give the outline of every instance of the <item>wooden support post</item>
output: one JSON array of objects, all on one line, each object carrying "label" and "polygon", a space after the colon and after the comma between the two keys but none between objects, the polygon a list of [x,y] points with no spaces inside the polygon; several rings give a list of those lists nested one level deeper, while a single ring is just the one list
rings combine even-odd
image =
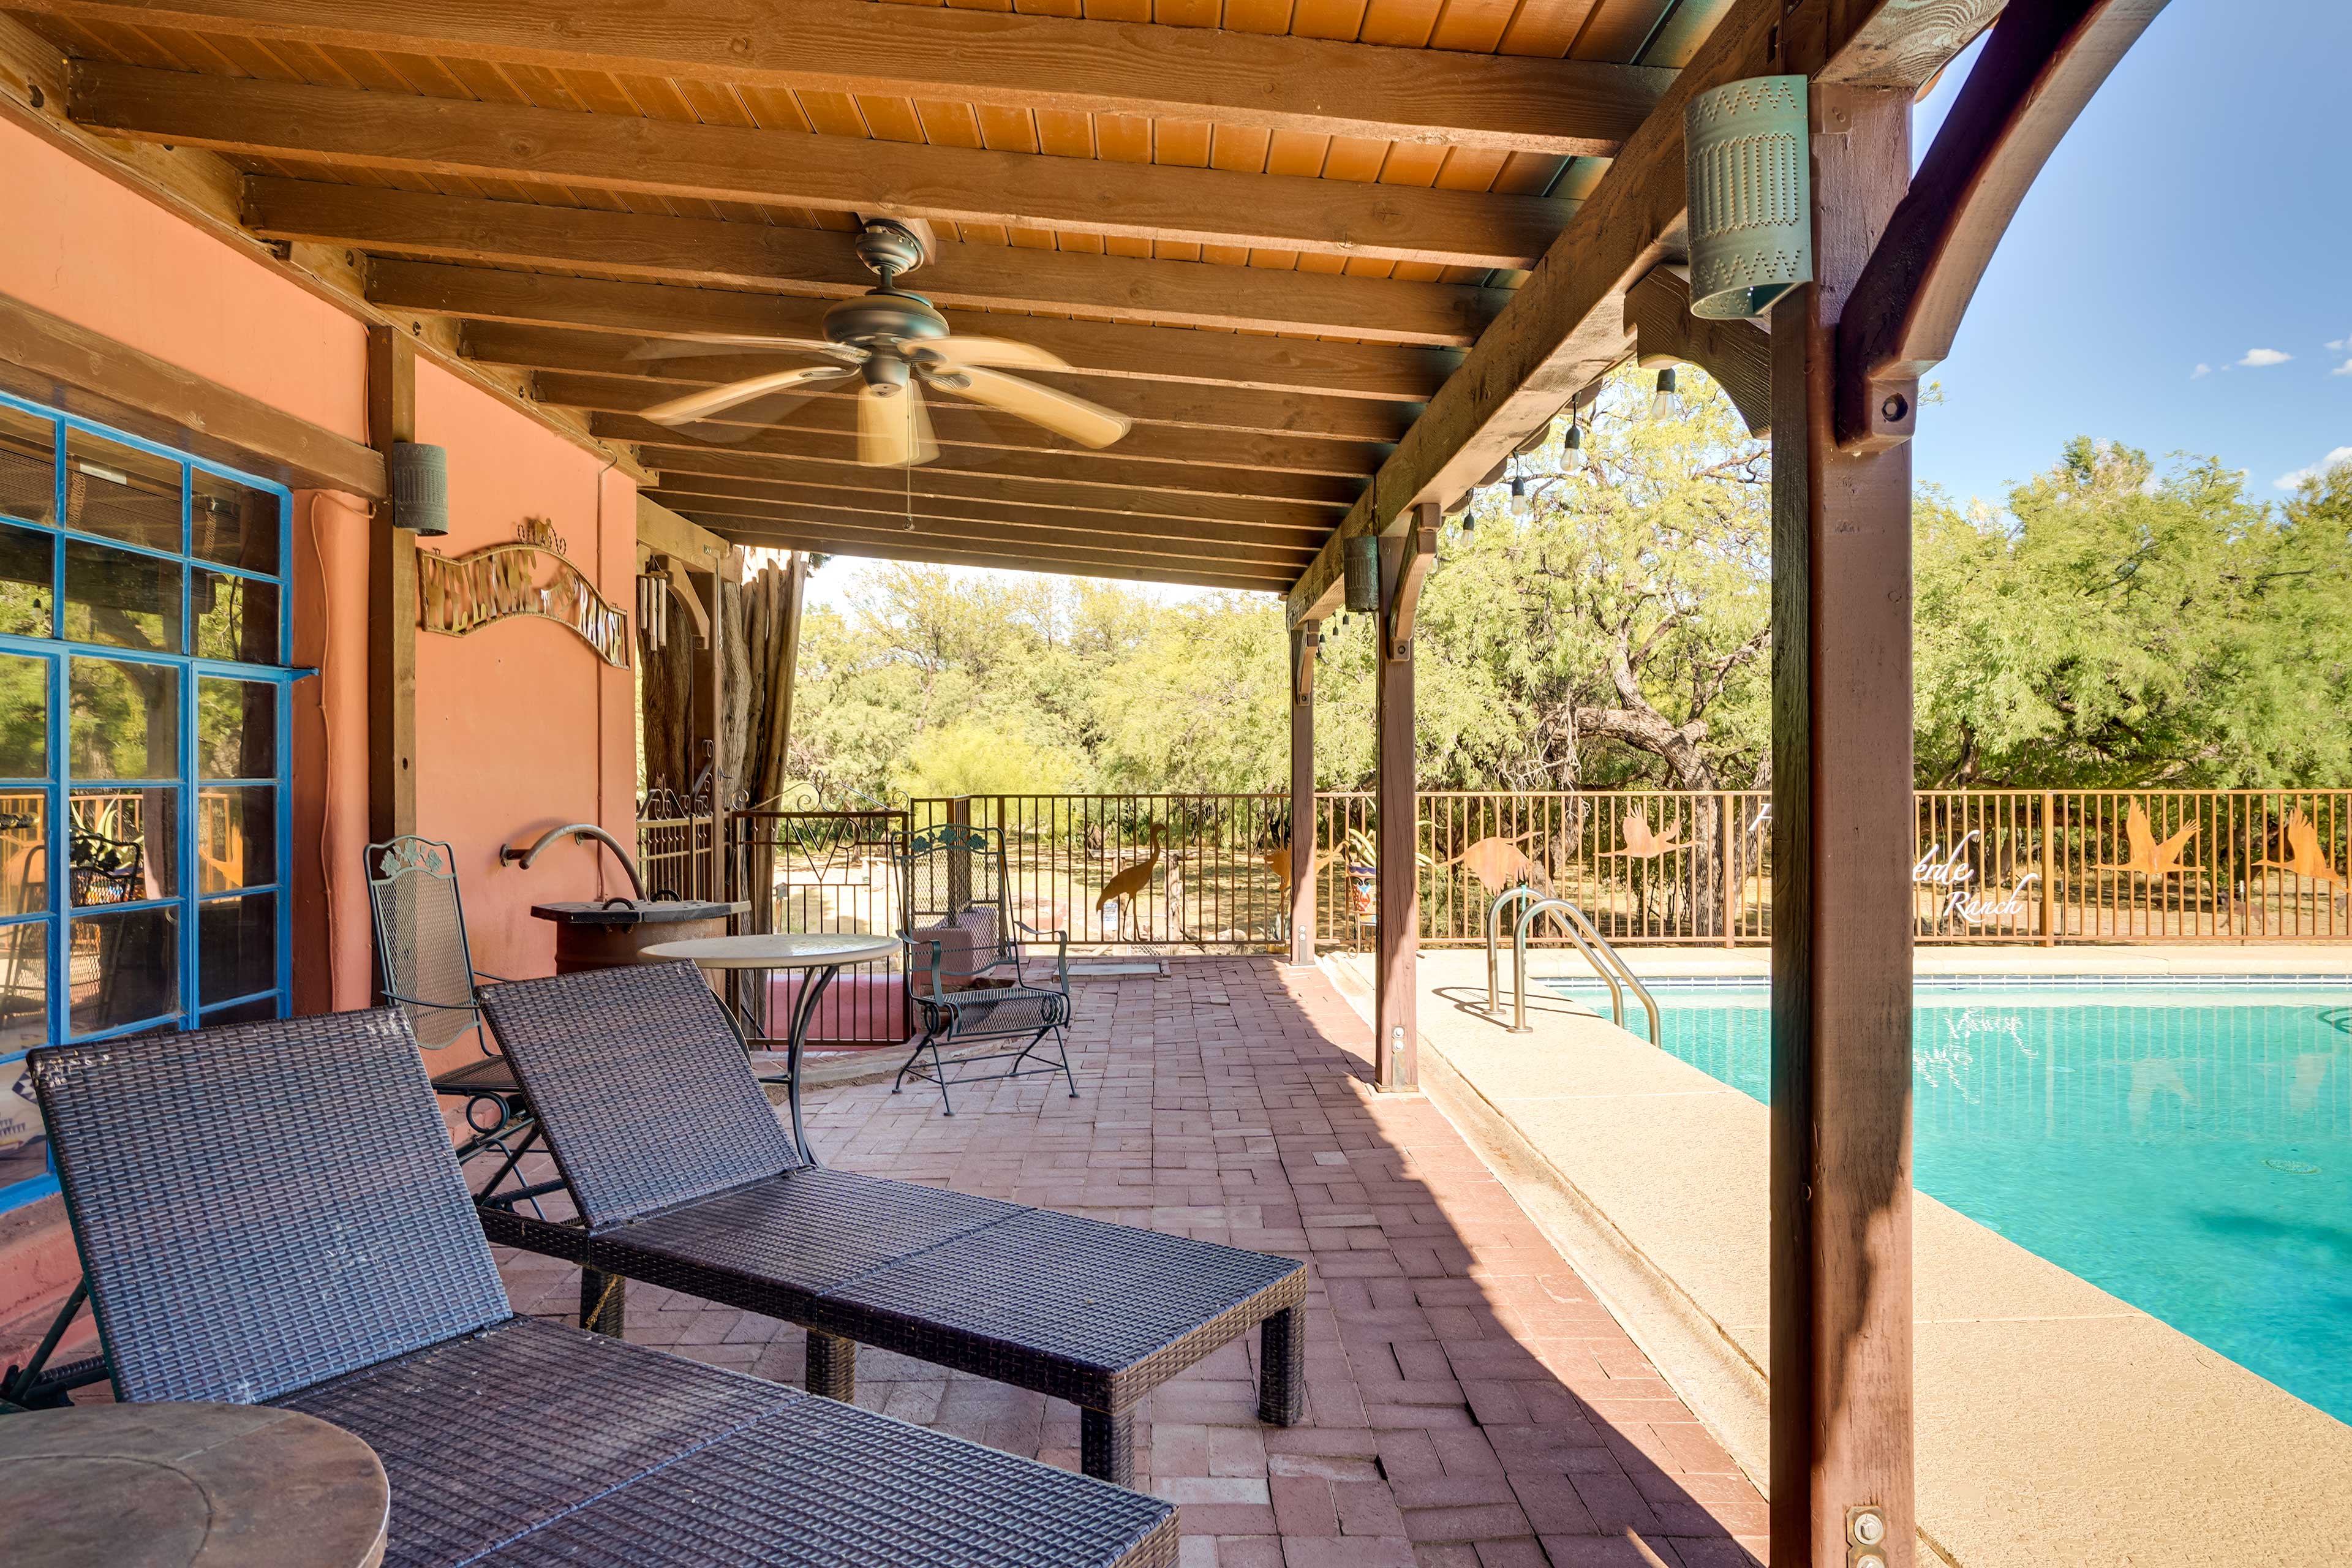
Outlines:
[{"label": "wooden support post", "polygon": [[704,874],[715,898],[723,885],[725,820],[732,784],[726,769],[728,695],[724,600],[721,571],[715,566],[710,572],[688,572],[693,598],[705,624],[704,636],[694,655],[694,700],[688,726],[709,775],[711,838]]},{"label": "wooden support post", "polygon": [[1908,181],[1910,91],[1815,82],[1811,102],[1816,284],[1790,292],[1773,312],[1774,952],[1771,1125],[1770,1531],[1775,1568],[1841,1568],[1853,1560],[1858,1510],[1879,1513],[1877,1550],[1889,1568],[1915,1564],[1911,1239],[1912,746],[1911,497],[1907,445],[1861,457],[1841,453],[1834,436],[1835,345],[1842,307]]},{"label": "wooden support post", "polygon": [[[369,651],[369,832],[379,842],[417,830],[415,773],[417,613],[415,534],[399,526],[388,498],[370,526]],[[415,351],[411,340],[394,326],[373,326],[367,331],[367,382],[370,442],[388,463],[393,444],[416,439]]]},{"label": "wooden support post", "polygon": [[[1411,597],[1416,595],[1428,561],[1419,548],[1425,531],[1432,542],[1441,516],[1437,503],[1417,505],[1411,530],[1381,540],[1376,679],[1377,719],[1378,910],[1376,950],[1376,1083],[1385,1090],[1416,1089],[1417,1071],[1418,825],[1412,646],[1410,632]],[[1391,637],[1400,606],[1403,609],[1404,635]]]},{"label": "wooden support post", "polygon": [[1290,633],[1291,708],[1290,844],[1289,847],[1290,906],[1288,912],[1290,963],[1303,966],[1316,961],[1318,824],[1314,758],[1314,673],[1319,644],[1319,622],[1307,621]]}]

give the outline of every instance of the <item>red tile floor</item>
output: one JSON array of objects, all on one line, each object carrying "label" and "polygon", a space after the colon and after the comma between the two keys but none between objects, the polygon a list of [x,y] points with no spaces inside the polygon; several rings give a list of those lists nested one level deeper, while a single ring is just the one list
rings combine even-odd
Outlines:
[{"label": "red tile floor", "polygon": [[[1220,1352],[1152,1394],[1139,1423],[1139,1485],[1181,1505],[1181,1568],[1726,1568],[1764,1556],[1765,1507],[1758,1493],[1436,1109],[1420,1097],[1375,1097],[1367,1084],[1370,1031],[1321,975],[1253,958],[1178,959],[1166,977],[1080,982],[1072,1044],[1081,1097],[1043,1079],[963,1089],[950,1119],[928,1085],[892,1097],[887,1082],[812,1093],[810,1139],[827,1163],[1285,1254],[1310,1262],[1308,1422],[1292,1429],[1264,1428],[1255,1420],[1254,1335]],[[1078,1413],[1047,1398],[867,1349],[859,1358],[860,1404],[999,1447],[1076,1468]],[[802,1331],[772,1319],[633,1285],[626,1337],[710,1362],[797,1384],[805,1354]],[[577,1311],[577,1273],[541,1258],[500,1255],[517,1308],[557,1318]]]}]

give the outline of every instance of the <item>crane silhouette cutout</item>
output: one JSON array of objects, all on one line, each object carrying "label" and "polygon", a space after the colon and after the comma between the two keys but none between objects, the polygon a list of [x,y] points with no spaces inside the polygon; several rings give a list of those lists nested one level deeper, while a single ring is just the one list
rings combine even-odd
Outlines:
[{"label": "crane silhouette cutout", "polygon": [[2199,825],[2192,822],[2160,842],[2156,839],[2147,812],[2141,802],[2133,801],[2126,818],[2127,859],[2120,864],[2103,865],[2098,868],[2136,871],[2152,877],[2168,876],[2189,869],[2179,858],[2183,847],[2199,830]]},{"label": "crane silhouette cutout", "polygon": [[[1154,820],[1150,826],[1150,853],[1148,857],[1120,870],[1104,884],[1095,906],[1097,914],[1115,899],[1119,902],[1120,930],[1123,935],[1127,920],[1135,915],[1137,896],[1148,887],[1160,859],[1163,829],[1160,824]],[[1137,937],[1142,936],[1140,919],[1136,917]]]},{"label": "crane silhouette cutout", "polygon": [[2320,846],[2316,824],[2299,807],[2289,810],[2285,822],[2284,835],[2290,853],[2287,860],[2261,859],[2258,866],[2284,869],[2291,875],[2341,888],[2352,887],[2330,864]]}]

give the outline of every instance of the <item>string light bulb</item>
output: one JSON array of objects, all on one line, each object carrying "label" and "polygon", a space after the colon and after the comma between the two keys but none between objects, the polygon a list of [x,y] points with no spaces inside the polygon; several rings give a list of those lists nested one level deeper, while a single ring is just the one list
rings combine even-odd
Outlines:
[{"label": "string light bulb", "polygon": [[1668,366],[1658,373],[1654,397],[1650,406],[1650,416],[1654,419],[1679,418],[1685,410],[1678,393],[1675,367]]},{"label": "string light bulb", "polygon": [[1587,458],[1583,445],[1581,428],[1571,413],[1571,423],[1565,437],[1562,459],[1563,468],[1570,470],[1580,469],[1586,465]]}]

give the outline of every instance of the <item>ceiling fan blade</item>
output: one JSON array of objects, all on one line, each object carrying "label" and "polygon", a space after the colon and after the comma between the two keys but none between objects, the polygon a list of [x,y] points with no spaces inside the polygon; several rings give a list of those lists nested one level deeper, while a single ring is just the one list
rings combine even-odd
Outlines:
[{"label": "ceiling fan blade", "polygon": [[1132,425],[1129,419],[1074,395],[974,365],[958,369],[967,385],[938,388],[1016,416],[1093,448],[1108,447],[1123,437]]},{"label": "ceiling fan blade", "polygon": [[956,366],[976,366],[1048,370],[1067,368],[1066,362],[1052,353],[1027,343],[997,338],[957,334],[928,345],[948,363]]},{"label": "ceiling fan blade", "polygon": [[929,462],[939,454],[919,389],[913,382],[889,394],[868,384],[859,396],[858,461],[864,466],[907,467]]},{"label": "ceiling fan blade", "polygon": [[772,395],[845,379],[856,374],[851,367],[827,364],[781,371],[690,394],[643,409],[640,416],[653,423],[667,426],[684,425]]}]

